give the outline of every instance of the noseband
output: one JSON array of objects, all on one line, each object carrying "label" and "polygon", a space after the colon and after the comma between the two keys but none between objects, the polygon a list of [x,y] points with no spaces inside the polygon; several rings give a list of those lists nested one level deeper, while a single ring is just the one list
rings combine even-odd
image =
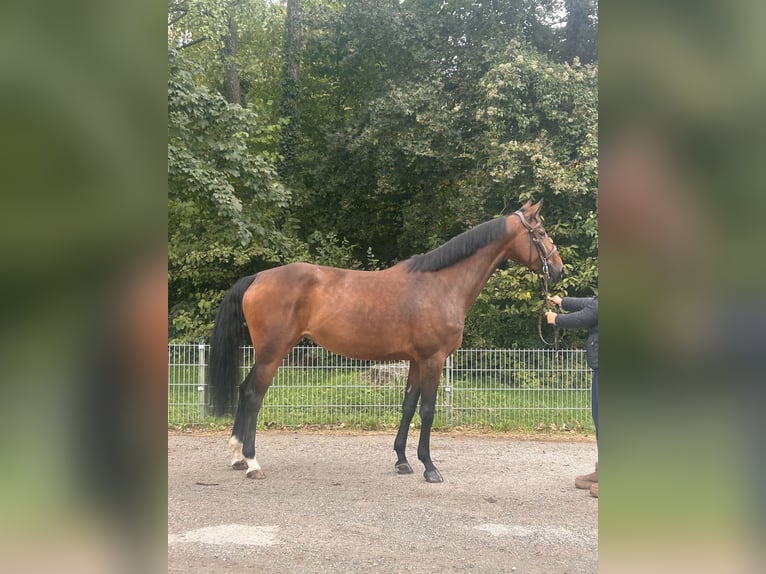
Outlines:
[{"label": "noseband", "polygon": [[[535,235],[534,231],[541,226],[541,222],[538,221],[533,227],[526,218],[521,210],[518,210],[513,213],[518,216],[522,224],[527,230],[533,245],[534,245],[538,252],[541,262],[541,267],[540,272],[544,278],[547,293],[547,281],[550,279],[548,259],[558,250],[554,243],[550,252],[546,253],[544,246],[540,243],[539,238]],[[530,248],[530,260],[531,258],[531,246]]]}]

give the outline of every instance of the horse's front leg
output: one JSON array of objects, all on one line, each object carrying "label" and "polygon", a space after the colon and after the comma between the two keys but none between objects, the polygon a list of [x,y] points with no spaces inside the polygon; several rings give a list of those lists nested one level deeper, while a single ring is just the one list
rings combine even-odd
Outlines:
[{"label": "horse's front leg", "polygon": [[397,460],[395,467],[399,474],[410,474],[414,472],[406,457],[406,446],[408,435],[409,427],[415,412],[420,394],[419,384],[417,384],[418,372],[418,368],[416,364],[411,363],[408,376],[408,380],[404,395],[402,410],[402,417],[395,441],[394,445],[394,449],[397,455]]},{"label": "horse's front leg", "polygon": [[425,371],[422,382],[420,411],[421,423],[421,428],[417,453],[419,459],[425,466],[424,476],[427,482],[434,483],[444,482],[442,476],[431,460],[430,449],[430,435],[435,413],[437,392],[443,364],[443,360],[439,365]]}]

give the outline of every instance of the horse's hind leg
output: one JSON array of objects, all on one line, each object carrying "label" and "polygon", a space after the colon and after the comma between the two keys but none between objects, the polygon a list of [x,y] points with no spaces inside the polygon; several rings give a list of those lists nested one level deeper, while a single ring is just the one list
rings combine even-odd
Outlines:
[{"label": "horse's hind leg", "polygon": [[260,479],[266,478],[256,459],[255,439],[258,415],[263,403],[264,396],[272,382],[273,377],[281,362],[281,358],[276,360],[267,361],[257,361],[252,374],[251,383],[245,387],[242,395],[241,402],[244,412],[242,423],[243,433],[243,441],[242,454],[247,467],[247,477]]},{"label": "horse's hind leg", "polygon": [[418,376],[418,366],[411,362],[404,397],[402,408],[402,417],[395,441],[394,445],[394,449],[397,455],[397,460],[395,467],[399,474],[412,474],[413,470],[407,459],[405,454],[409,428],[410,424],[415,412],[420,394],[419,384],[417,384]]},{"label": "horse's hind leg", "polygon": [[245,470],[247,466],[243,453],[245,409],[244,405],[245,388],[252,383],[255,369],[254,366],[250,371],[244,382],[240,385],[239,390],[238,404],[231,437],[230,438],[228,444],[231,454],[231,468],[238,470]]}]

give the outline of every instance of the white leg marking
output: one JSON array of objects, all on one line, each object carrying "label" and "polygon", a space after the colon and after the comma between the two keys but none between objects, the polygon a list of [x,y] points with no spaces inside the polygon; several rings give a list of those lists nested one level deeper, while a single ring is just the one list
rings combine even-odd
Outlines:
[{"label": "white leg marking", "polygon": [[232,467],[240,470],[244,468],[244,458],[242,453],[243,443],[236,438],[237,437],[231,436],[228,442],[228,446],[231,454],[231,465]]}]

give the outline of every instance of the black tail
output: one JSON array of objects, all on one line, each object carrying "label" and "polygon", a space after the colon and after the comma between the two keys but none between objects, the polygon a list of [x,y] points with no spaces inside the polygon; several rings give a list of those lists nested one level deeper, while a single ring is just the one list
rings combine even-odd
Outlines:
[{"label": "black tail", "polygon": [[240,364],[240,348],[245,338],[244,324],[245,320],[242,305],[244,293],[254,280],[255,274],[238,280],[225,296],[218,310],[210,341],[209,372],[209,377],[213,410],[216,416],[222,416],[230,413],[236,405],[236,391],[241,379],[239,372]]}]

